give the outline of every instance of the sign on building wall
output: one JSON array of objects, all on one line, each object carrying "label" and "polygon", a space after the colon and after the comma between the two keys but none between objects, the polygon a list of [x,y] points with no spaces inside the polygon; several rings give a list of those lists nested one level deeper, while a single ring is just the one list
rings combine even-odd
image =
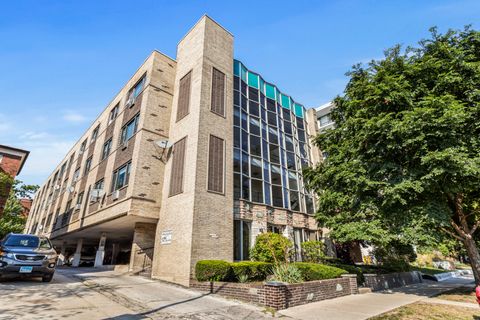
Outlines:
[{"label": "sign on building wall", "polygon": [[161,233],[161,243],[162,245],[166,244],[170,244],[172,240],[172,231],[170,230],[166,230]]}]

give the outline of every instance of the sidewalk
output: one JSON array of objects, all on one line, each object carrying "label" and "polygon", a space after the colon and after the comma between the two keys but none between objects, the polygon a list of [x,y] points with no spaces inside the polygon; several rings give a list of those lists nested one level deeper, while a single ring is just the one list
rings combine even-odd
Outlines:
[{"label": "sidewalk", "polygon": [[91,268],[65,268],[60,271],[63,276],[79,279],[91,290],[100,293],[111,301],[131,311],[110,319],[183,319],[265,319],[272,318],[270,314],[263,309],[249,304],[225,299],[217,296],[193,291],[185,288],[137,276],[131,276],[112,271],[98,270]]},{"label": "sidewalk", "polygon": [[387,291],[347,296],[294,307],[280,311],[279,314],[295,319],[310,320],[363,320],[386,312],[399,307],[432,297],[448,290],[474,282],[469,278],[456,278],[440,282],[426,281],[423,283],[407,286]]}]

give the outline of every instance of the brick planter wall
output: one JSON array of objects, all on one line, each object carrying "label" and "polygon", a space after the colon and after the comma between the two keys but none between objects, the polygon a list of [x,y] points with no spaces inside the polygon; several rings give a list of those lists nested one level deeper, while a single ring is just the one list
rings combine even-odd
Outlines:
[{"label": "brick planter wall", "polygon": [[372,291],[386,290],[388,289],[400,287],[411,284],[419,283],[423,282],[422,277],[420,272],[416,271],[410,272],[405,272],[385,274],[364,274],[365,281],[364,286],[372,289]]},{"label": "brick planter wall", "polygon": [[356,275],[343,275],[342,278],[313,281],[295,284],[288,284],[277,282],[269,282],[262,284],[249,284],[221,282],[199,282],[191,279],[190,287],[200,291],[207,292],[273,308],[277,310],[285,309],[290,307],[309,303],[358,293]]}]

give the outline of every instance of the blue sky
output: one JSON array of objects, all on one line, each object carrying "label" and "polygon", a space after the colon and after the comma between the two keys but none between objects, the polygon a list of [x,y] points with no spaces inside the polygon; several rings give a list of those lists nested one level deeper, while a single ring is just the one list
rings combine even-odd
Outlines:
[{"label": "blue sky", "polygon": [[280,89],[309,107],[320,106],[342,92],[347,80],[345,74],[353,64],[383,57],[384,50],[396,44],[413,45],[420,39],[427,36],[430,26],[438,26],[441,31],[470,24],[478,29],[480,24],[480,0],[434,1],[245,1],[143,1],[69,1],[17,0],[2,3],[0,16],[0,143],[30,150],[31,154],[19,178],[25,182],[41,184],[78,138],[154,48],[174,57],[178,41],[205,12],[235,35],[235,56],[266,79],[278,85]]}]

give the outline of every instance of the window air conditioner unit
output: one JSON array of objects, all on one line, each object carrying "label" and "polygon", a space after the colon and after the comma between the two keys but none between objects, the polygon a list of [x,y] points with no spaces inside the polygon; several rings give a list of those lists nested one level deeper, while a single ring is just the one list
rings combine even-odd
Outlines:
[{"label": "window air conditioner unit", "polygon": [[75,210],[79,210],[81,208],[81,204],[76,204],[75,206]]},{"label": "window air conditioner unit", "polygon": [[126,108],[130,108],[133,107],[134,103],[135,105],[135,101],[133,97],[133,96],[129,98],[126,103]]},{"label": "window air conditioner unit", "polygon": [[119,197],[119,190],[115,190],[112,194],[112,198],[113,200],[117,200]]},{"label": "window air conditioner unit", "polygon": [[80,148],[79,153],[79,155],[82,155],[84,151],[85,150],[81,150]]},{"label": "window air conditioner unit", "polygon": [[74,187],[70,185],[67,187],[67,192],[70,193],[72,193],[74,191]]},{"label": "window air conditioner unit", "polygon": [[59,190],[60,189],[60,185],[55,185],[54,188],[54,190]]},{"label": "window air conditioner unit", "polygon": [[128,140],[127,140],[123,142],[121,146],[122,150],[126,150],[124,149],[128,148]]}]

